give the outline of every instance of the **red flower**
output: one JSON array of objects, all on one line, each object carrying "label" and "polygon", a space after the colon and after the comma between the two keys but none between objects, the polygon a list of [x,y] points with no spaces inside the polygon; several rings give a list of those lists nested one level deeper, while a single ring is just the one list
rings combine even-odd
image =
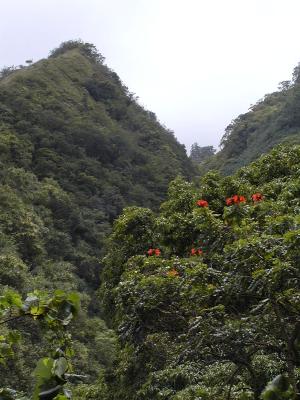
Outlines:
[{"label": "red flower", "polygon": [[160,249],[156,248],[154,251],[154,252],[156,256],[160,256],[161,254],[161,253]]},{"label": "red flower", "polygon": [[192,248],[191,251],[191,255],[194,256],[198,255],[202,255],[203,253],[202,249],[198,249]]},{"label": "red flower", "polygon": [[233,204],[238,204],[244,202],[246,202],[246,197],[244,196],[235,195],[230,198],[226,198],[226,205],[229,206]]},{"label": "red flower", "polygon": [[235,204],[239,203],[239,196],[238,195],[234,195],[233,197],[232,195],[232,199]]},{"label": "red flower", "polygon": [[256,193],[251,196],[251,197],[253,201],[253,202],[257,202],[263,200],[263,195],[260,193]]},{"label": "red flower", "polygon": [[161,254],[161,253],[160,249],[156,248],[155,249],[151,248],[147,251],[147,253],[150,257],[151,256],[155,254],[156,256],[160,256]]},{"label": "red flower", "polygon": [[201,199],[196,202],[197,206],[202,207],[208,207],[208,202],[205,200]]}]

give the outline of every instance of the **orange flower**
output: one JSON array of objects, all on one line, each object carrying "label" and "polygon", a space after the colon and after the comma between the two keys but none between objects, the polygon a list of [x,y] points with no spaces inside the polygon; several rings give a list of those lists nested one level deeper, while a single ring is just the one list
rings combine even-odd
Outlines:
[{"label": "orange flower", "polygon": [[191,251],[191,255],[194,256],[198,255],[202,255],[203,253],[202,249],[198,249],[192,248]]},{"label": "orange flower", "polygon": [[173,277],[179,276],[179,272],[174,268],[173,268],[167,272],[167,275]]},{"label": "orange flower", "polygon": [[235,195],[230,198],[226,198],[226,205],[229,206],[233,204],[238,204],[244,202],[246,202],[246,197],[244,196]]},{"label": "orange flower", "polygon": [[191,251],[191,255],[196,255],[197,251],[195,248],[192,248]]},{"label": "orange flower", "polygon": [[239,196],[238,195],[234,195],[233,197],[232,195],[232,199],[233,203],[236,203],[234,204],[239,203]]},{"label": "orange flower", "polygon": [[149,255],[150,256],[154,255],[159,256],[161,255],[161,253],[160,249],[156,248],[155,249],[151,248],[147,251],[148,256]]},{"label": "orange flower", "polygon": [[263,200],[263,195],[260,193],[256,193],[251,196],[251,197],[253,201],[253,202],[257,202]]},{"label": "orange flower", "polygon": [[208,207],[208,202],[205,200],[201,199],[196,202],[197,206],[202,207]]},{"label": "orange flower", "polygon": [[156,248],[154,251],[154,252],[156,256],[160,256],[161,254],[161,253],[160,249]]}]

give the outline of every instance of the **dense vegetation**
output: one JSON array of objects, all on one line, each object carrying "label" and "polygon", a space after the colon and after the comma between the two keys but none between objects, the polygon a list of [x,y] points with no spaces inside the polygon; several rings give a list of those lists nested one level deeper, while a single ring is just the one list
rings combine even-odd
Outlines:
[{"label": "dense vegetation", "polygon": [[284,81],[280,83],[279,91],[267,95],[250,108],[249,112],[239,116],[226,128],[225,133],[221,141],[221,150],[206,163],[202,165],[201,170],[217,169],[227,174],[231,174],[239,168],[252,162],[260,155],[269,151],[276,145],[283,142],[288,142],[292,144],[300,143],[300,66],[297,66],[294,70],[292,81]]},{"label": "dense vegetation", "polygon": [[209,172],[197,187],[179,178],[171,183],[167,199],[161,206],[160,213],[156,214],[146,208],[131,207],[126,209],[123,215],[116,220],[105,260],[104,282],[98,292],[106,312],[106,318],[117,332],[121,348],[113,375],[109,376],[106,396],[102,386],[97,395],[96,387],[86,398],[122,399],[127,400],[250,399],[266,399],[298,399],[300,388],[300,266],[300,146],[290,147],[281,146],[231,177],[222,178],[218,173]]},{"label": "dense vegetation", "polygon": [[[39,360],[35,369],[34,374],[35,378],[32,396],[34,400],[55,398],[62,400],[66,400],[70,398],[70,392],[66,386],[69,379],[81,377],[79,374],[71,374],[72,368],[71,358],[73,353],[71,336],[67,330],[68,325],[78,313],[79,309],[79,297],[77,293],[71,293],[67,294],[60,290],[56,290],[52,297],[41,291],[36,290],[28,295],[24,301],[19,293],[13,290],[6,288],[0,297],[0,325],[6,325],[6,329],[2,329],[0,340],[0,362],[5,365],[8,358],[14,356],[15,345],[21,340],[20,329],[10,329],[10,323],[21,319],[26,320],[30,319],[38,324],[44,337],[46,337],[52,350],[50,355]],[[1,387],[0,390],[0,396],[1,400],[25,400],[29,398],[13,389]],[[5,375],[9,375],[8,370]]]},{"label": "dense vegetation", "polygon": [[[295,70],[293,83],[283,82],[281,91],[267,96],[248,113],[234,121],[223,138],[223,150],[215,156],[213,147],[193,146],[192,163],[171,132],[159,124],[154,114],[143,109],[114,72],[108,68],[94,46],[80,41],[69,41],[56,48],[47,60],[19,68],[4,68],[0,77],[0,400],[68,400],[71,396],[75,400],[270,400],[299,399],[300,385],[300,146],[281,146],[230,176],[225,177],[212,170],[196,182],[194,166],[200,163],[201,173],[210,166],[215,166],[228,173],[284,139],[299,141],[298,116],[299,69]],[[195,183],[188,182],[193,175]]]},{"label": "dense vegetation", "polygon": [[[31,172],[30,179],[49,184],[52,198],[49,205],[59,232],[58,236],[50,227],[46,242],[50,252],[59,258],[63,251],[63,258],[75,264],[79,275],[88,281],[90,285],[97,285],[97,264],[104,237],[110,229],[110,224],[126,205],[141,204],[155,208],[164,197],[170,180],[180,173],[189,177],[193,171],[183,146],[178,143],[171,132],[161,126],[153,113],[146,111],[136,102],[134,97],[122,83],[116,74],[103,64],[103,58],[92,45],[76,42],[67,42],[52,52],[50,58],[4,76],[0,82],[0,111],[1,161],[6,167],[17,168],[21,179],[30,180],[24,172]],[[32,190],[20,187],[25,196],[29,196]],[[2,172],[3,180],[8,180],[6,170]]]},{"label": "dense vegetation", "polygon": [[[40,316],[37,321],[27,315],[19,315],[28,298],[35,296],[47,299],[54,299],[58,290],[63,290],[63,297],[74,291],[80,292],[81,310],[70,328],[75,356],[73,363],[74,372],[86,376],[85,382],[93,382],[102,370],[109,367],[114,359],[115,335],[99,317],[99,307],[93,291],[98,287],[105,237],[110,231],[112,222],[126,205],[146,205],[154,210],[165,196],[169,181],[179,174],[189,177],[193,169],[183,146],[178,143],[171,132],[159,124],[154,114],[143,109],[113,71],[104,65],[104,60],[93,45],[73,41],[64,43],[52,52],[49,58],[22,68],[3,68],[0,79],[0,275],[0,387],[10,387],[30,394],[34,386],[33,371],[39,358],[52,356],[51,332],[45,331],[44,322],[49,316]],[[13,340],[14,331],[22,332],[22,341]],[[13,351],[15,357],[1,364]],[[18,303],[8,301],[11,292]],[[19,317],[10,319],[11,314]]]},{"label": "dense vegetation", "polygon": [[215,154],[216,150],[213,146],[199,146],[198,143],[193,143],[191,147],[190,154],[190,158],[195,164],[199,164],[206,160]]}]

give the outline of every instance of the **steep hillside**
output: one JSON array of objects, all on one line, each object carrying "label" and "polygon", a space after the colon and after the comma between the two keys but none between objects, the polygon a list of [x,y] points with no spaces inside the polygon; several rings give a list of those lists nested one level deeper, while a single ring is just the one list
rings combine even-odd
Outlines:
[{"label": "steep hillside", "polygon": [[[0,385],[31,392],[33,379],[32,375],[37,359],[49,354],[49,340],[58,346],[56,336],[44,331],[45,324],[38,325],[41,310],[35,304],[40,297],[45,302],[45,296],[55,293],[56,305],[63,301],[64,294],[55,290],[80,292],[82,308],[72,331],[75,354],[74,367],[90,382],[113,363],[115,343],[114,333],[106,328],[105,324],[99,317],[99,309],[93,290],[98,287],[104,243],[113,221],[126,205],[140,205],[156,209],[166,194],[169,181],[180,173],[187,178],[194,172],[183,147],[178,143],[172,134],[158,122],[154,114],[143,109],[113,71],[103,64],[103,58],[92,45],[79,42],[66,42],[53,52],[49,58],[17,70],[7,68],[2,71],[0,82],[0,316]],[[22,341],[16,345],[14,336],[9,329],[24,333]],[[6,364],[1,363],[13,352],[5,338],[11,341],[15,356]],[[20,295],[24,300],[27,294],[35,290],[42,291],[30,295],[28,302],[21,306]],[[33,321],[28,320],[30,306],[33,310]]]},{"label": "steep hillside", "polygon": [[1,146],[0,161],[5,168],[20,168],[20,174],[30,171],[39,182],[51,182],[57,189],[63,191],[68,204],[58,205],[53,193],[52,207],[57,208],[55,220],[59,220],[58,235],[44,238],[47,243],[51,243],[51,253],[76,264],[80,277],[86,278],[91,285],[96,283],[92,258],[100,255],[104,236],[109,231],[111,223],[126,205],[143,205],[154,209],[164,197],[170,180],[179,174],[189,177],[194,171],[185,153],[184,146],[178,143],[171,132],[159,124],[154,114],[145,110],[137,104],[134,97],[122,83],[116,74],[103,64],[103,58],[92,45],[75,42],[66,42],[56,49],[48,59],[40,61],[26,68],[4,75],[0,82],[0,124]]},{"label": "steep hillside", "polygon": [[279,143],[287,142],[292,143],[300,143],[300,70],[299,66],[295,68],[292,81],[287,81],[281,82],[279,91],[267,95],[250,108],[249,112],[239,116],[226,128],[225,133],[221,141],[221,150],[207,162],[203,162],[202,170],[219,169],[228,175],[240,167],[248,164],[262,154],[267,152]]}]

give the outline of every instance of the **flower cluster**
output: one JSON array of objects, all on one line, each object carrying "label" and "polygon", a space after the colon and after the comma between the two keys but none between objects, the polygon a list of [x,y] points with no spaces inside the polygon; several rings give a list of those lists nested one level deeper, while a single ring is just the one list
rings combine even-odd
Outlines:
[{"label": "flower cluster", "polygon": [[226,198],[226,205],[229,206],[235,204],[244,203],[246,202],[246,198],[243,196],[235,195],[229,198]]},{"label": "flower cluster", "polygon": [[[244,203],[247,201],[245,196],[235,195],[231,196],[233,197],[227,198],[226,199],[226,205],[229,206],[230,206],[234,204]],[[264,199],[264,196],[260,193],[256,193],[250,196],[253,202],[258,202]]]},{"label": "flower cluster", "polygon": [[160,256],[161,254],[161,253],[160,249],[156,248],[155,249],[151,248],[147,251],[147,254],[150,256],[154,255],[156,256]]},{"label": "flower cluster", "polygon": [[208,202],[205,200],[201,199],[197,201],[196,204],[197,206],[202,207],[208,207]]},{"label": "flower cluster", "polygon": [[253,201],[254,202],[258,202],[262,200],[263,200],[263,195],[260,193],[256,193],[251,196],[251,197]]},{"label": "flower cluster", "polygon": [[198,255],[202,255],[203,253],[202,249],[200,249],[192,248],[191,251],[191,255],[194,256]]}]

